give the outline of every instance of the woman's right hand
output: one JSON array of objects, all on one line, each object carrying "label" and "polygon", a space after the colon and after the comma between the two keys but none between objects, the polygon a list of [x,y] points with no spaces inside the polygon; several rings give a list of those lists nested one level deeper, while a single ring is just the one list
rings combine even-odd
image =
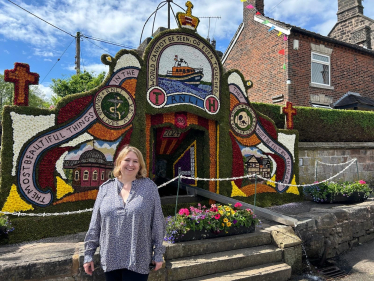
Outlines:
[{"label": "woman's right hand", "polygon": [[83,265],[84,269],[85,270],[86,274],[91,275],[92,275],[92,274],[94,270],[94,262],[92,261],[90,262],[88,262]]}]

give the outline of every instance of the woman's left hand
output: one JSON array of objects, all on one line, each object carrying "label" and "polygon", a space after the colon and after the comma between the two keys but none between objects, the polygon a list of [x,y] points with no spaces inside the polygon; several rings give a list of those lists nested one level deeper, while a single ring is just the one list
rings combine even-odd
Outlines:
[{"label": "woman's left hand", "polygon": [[162,266],[163,262],[158,262],[152,261],[153,264],[155,264],[154,272],[155,271],[159,270]]}]

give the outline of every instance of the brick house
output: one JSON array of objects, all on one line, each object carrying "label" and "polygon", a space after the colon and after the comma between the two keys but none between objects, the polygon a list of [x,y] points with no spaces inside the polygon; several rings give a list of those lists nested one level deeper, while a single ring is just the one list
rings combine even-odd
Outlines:
[{"label": "brick house", "polygon": [[[374,100],[374,51],[370,49],[374,42],[374,34],[371,30],[374,26],[374,21],[364,16],[361,0],[338,0],[338,21],[328,36],[325,36],[294,26],[264,16],[264,0],[247,0],[243,5],[243,22],[239,27],[222,58],[222,63],[226,69],[237,69],[241,71],[246,79],[252,80],[254,85],[249,92],[250,101],[257,102],[284,104],[288,101],[300,106],[329,107],[348,92],[358,93],[362,96]],[[247,9],[247,5],[253,5],[256,9]]]}]

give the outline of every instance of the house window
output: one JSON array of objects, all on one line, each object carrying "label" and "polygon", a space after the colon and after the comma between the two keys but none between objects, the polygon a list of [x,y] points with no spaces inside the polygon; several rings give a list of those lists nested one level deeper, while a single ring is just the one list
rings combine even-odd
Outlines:
[{"label": "house window", "polygon": [[95,181],[97,181],[98,177],[98,172],[95,170],[93,173],[92,179]]},{"label": "house window", "polygon": [[83,180],[86,181],[89,179],[89,171],[85,170],[83,174]]},{"label": "house window", "polygon": [[101,175],[101,179],[103,182],[105,174],[105,173],[106,172],[102,171]]},{"label": "house window", "polygon": [[311,82],[313,83],[320,84],[328,86],[330,86],[330,57],[328,56],[315,53],[312,52],[311,63]]},{"label": "house window", "polygon": [[75,171],[74,176],[74,180],[77,181],[79,180],[79,171]]}]

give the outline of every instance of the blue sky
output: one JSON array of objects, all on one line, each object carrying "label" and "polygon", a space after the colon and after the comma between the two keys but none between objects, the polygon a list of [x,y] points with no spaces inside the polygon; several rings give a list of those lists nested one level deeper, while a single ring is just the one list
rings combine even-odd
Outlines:
[{"label": "blue sky", "polygon": [[[52,93],[49,87],[52,79],[68,77],[75,73],[75,41],[71,35],[75,36],[78,31],[89,37],[93,37],[125,46],[129,49],[138,47],[142,29],[145,22],[161,1],[141,0],[31,0],[13,0],[11,1],[66,32],[61,31],[33,16],[6,0],[0,0],[0,74],[6,69],[12,69],[15,62],[28,63],[32,72],[37,72],[40,76],[40,88],[48,98]],[[265,0],[265,15],[275,19],[319,33],[323,35],[327,35],[336,22],[337,0]],[[194,4],[193,15],[203,17],[220,15],[221,19],[211,19],[209,32],[210,38],[214,37],[217,42],[217,49],[224,52],[243,18],[242,4],[240,0],[215,1],[211,0],[197,0],[191,2]],[[84,38],[81,42],[81,70],[93,71],[97,73],[106,70],[106,66],[101,63],[100,58],[103,53],[108,53],[114,56],[122,47],[116,46],[90,39]],[[158,11],[155,23],[155,29],[160,26],[167,26],[167,5]],[[363,1],[364,9],[364,15],[374,19],[374,1]],[[197,32],[203,37],[207,37],[209,20],[202,18]],[[153,17],[145,27],[143,39],[151,35]],[[186,0],[174,0],[175,3],[184,8]],[[172,19],[170,27],[175,28],[177,24]],[[176,5],[172,5],[175,12],[181,11]]]}]

